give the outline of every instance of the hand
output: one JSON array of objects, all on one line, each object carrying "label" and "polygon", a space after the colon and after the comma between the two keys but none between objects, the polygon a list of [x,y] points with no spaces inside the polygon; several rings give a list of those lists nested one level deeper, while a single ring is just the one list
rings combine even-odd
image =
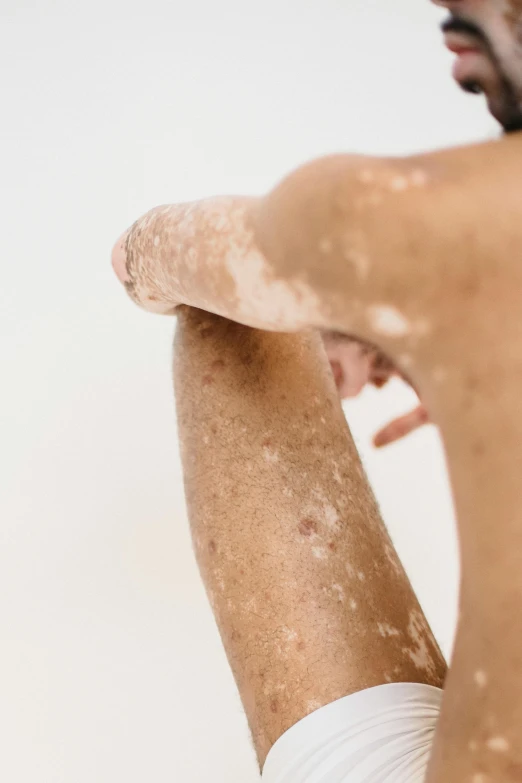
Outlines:
[{"label": "hand", "polygon": [[[341,399],[356,397],[368,383],[380,388],[386,384],[391,377],[399,376],[411,385],[410,380],[394,366],[390,359],[377,348],[369,343],[335,332],[322,332],[323,341]],[[373,442],[376,447],[382,447],[398,440],[428,422],[429,418],[426,408],[421,404],[409,413],[392,421],[375,435]]]}]

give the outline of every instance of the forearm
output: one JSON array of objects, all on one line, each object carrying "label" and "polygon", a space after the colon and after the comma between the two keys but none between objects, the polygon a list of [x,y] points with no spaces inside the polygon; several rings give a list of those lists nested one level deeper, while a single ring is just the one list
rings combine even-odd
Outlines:
[{"label": "forearm", "polygon": [[296,336],[262,333],[184,307],[179,318],[175,350],[175,386],[187,501],[197,559],[242,698],[261,763],[272,744],[288,728],[314,709],[352,692],[389,681],[425,682],[440,685],[445,674],[443,661],[387,535],[348,431],[320,341],[312,334]]}]

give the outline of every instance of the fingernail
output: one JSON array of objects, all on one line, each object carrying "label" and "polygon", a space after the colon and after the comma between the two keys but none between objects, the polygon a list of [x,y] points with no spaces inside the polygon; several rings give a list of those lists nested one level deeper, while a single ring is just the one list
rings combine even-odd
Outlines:
[{"label": "fingernail", "polygon": [[127,269],[126,260],[127,262],[126,253],[126,241],[130,231],[129,228],[117,241],[113,248],[111,258],[112,266],[115,273],[121,283],[127,283],[130,279]]}]

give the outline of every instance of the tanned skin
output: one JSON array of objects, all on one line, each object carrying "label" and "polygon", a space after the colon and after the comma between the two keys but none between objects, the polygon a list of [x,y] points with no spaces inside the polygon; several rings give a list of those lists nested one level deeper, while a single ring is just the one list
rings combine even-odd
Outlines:
[{"label": "tanned skin", "polygon": [[[453,659],[445,685],[443,706],[427,783],[509,783],[522,780],[522,412],[519,398],[522,381],[522,235],[521,184],[522,137],[515,134],[498,141],[399,160],[340,156],[313,162],[293,174],[264,199],[227,198],[155,209],[136,222],[118,244],[112,259],[117,273],[136,303],[156,312],[172,313],[182,304],[214,313],[222,319],[184,309],[181,315],[175,364],[189,508],[198,557],[252,728],[260,761],[283,730],[317,705],[387,679],[407,656],[408,644],[387,642],[415,637],[410,611],[419,621],[419,640],[431,639],[400,569],[384,568],[383,551],[394,561],[337,403],[320,344],[310,331],[336,332],[375,346],[414,384],[443,437],[457,511],[462,567],[459,625]],[[462,86],[484,89],[491,110],[508,131],[521,128],[522,84],[522,1],[448,0],[454,34],[477,44],[479,60],[460,60]],[[364,574],[376,560],[374,598],[362,588],[355,602],[367,599],[365,624],[359,625],[346,605],[357,583],[340,565],[355,553]],[[393,624],[400,636],[378,634],[376,658],[369,661],[360,653],[376,626],[370,603],[394,596]],[[324,514],[313,521],[302,504],[320,486]],[[228,423],[213,446],[204,427],[215,417]],[[236,607],[244,596],[263,601],[258,618]],[[443,677],[443,666],[433,645],[429,681]],[[327,518],[334,519],[329,504],[342,521],[335,539],[328,539]],[[328,547],[331,542],[337,550],[327,558],[313,556],[312,546]],[[412,671],[399,677],[426,680],[417,659]],[[332,460],[343,466],[340,485],[334,486]],[[316,421],[311,393],[325,409]],[[304,428],[304,413],[310,415],[315,434]],[[304,594],[309,610],[299,613],[299,600]],[[308,652],[292,645],[313,640]],[[272,684],[260,686],[262,671]],[[233,328],[224,317],[245,325]],[[269,335],[258,330],[296,334]],[[346,599],[336,603],[332,590]]]},{"label": "tanned skin", "polygon": [[442,687],[446,666],[387,534],[348,429],[319,335],[309,332],[299,335],[276,334],[245,327],[195,309],[181,308],[176,335],[174,369],[178,422],[189,516],[199,566],[244,705],[261,766],[271,746],[283,732],[307,714],[347,694],[387,682],[421,682]]}]

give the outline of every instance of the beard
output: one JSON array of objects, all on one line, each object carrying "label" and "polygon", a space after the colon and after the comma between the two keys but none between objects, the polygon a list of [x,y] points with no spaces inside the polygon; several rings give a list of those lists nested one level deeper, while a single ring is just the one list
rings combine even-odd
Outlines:
[{"label": "beard", "polygon": [[517,132],[522,130],[522,108],[519,101],[513,84],[504,73],[501,72],[502,82],[502,93],[498,102],[498,108],[490,104],[490,110],[502,126],[505,133],[510,133]]},{"label": "beard", "polygon": [[[517,132],[522,130],[522,102],[518,96],[518,91],[513,80],[505,71],[486,32],[475,22],[460,16],[453,15],[441,25],[443,32],[450,32],[463,33],[472,37],[480,44],[485,56],[489,58],[497,74],[498,80],[498,87],[494,94],[486,96],[490,112],[501,125],[505,133]],[[482,85],[478,81],[469,80],[459,84],[463,90],[470,93],[477,94],[484,92]],[[520,75],[522,83],[522,70]]]}]

